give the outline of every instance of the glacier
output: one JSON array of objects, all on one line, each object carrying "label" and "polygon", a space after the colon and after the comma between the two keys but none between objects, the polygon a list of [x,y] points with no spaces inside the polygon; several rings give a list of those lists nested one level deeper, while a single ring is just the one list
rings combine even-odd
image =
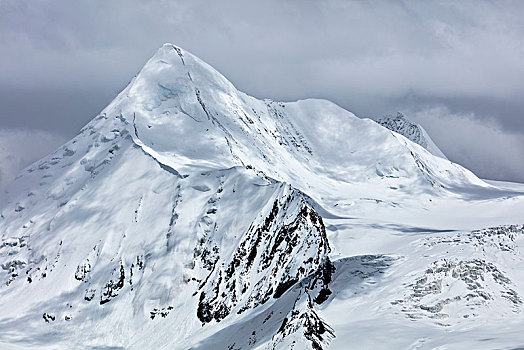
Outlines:
[{"label": "glacier", "polygon": [[522,296],[524,292],[524,184],[487,182],[442,155],[422,128],[418,144],[403,128],[385,127],[369,119],[362,119],[327,100],[310,99],[292,102],[262,101],[239,91],[222,74],[192,54],[172,44],[165,44],[111,103],[72,139],[53,153],[25,169],[3,194],[0,210],[0,348],[220,349],[475,348],[514,348],[524,345]]}]

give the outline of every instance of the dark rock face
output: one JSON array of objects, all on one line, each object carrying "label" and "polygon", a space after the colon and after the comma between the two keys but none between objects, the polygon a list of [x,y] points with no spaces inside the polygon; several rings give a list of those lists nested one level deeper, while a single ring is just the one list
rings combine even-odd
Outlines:
[{"label": "dark rock face", "polygon": [[323,320],[316,313],[307,287],[303,286],[305,288],[298,294],[292,309],[283,320],[278,330],[273,338],[273,346],[279,348],[283,346],[282,342],[288,337],[293,335],[304,338],[309,342],[312,349],[317,350],[326,349],[330,342],[335,336],[334,330]]},{"label": "dark rock face", "polygon": [[312,348],[316,350],[320,350],[324,349],[323,343],[327,337],[332,338],[334,337],[334,332],[312,309],[311,311],[300,316],[305,330],[304,333],[305,338],[311,342]]},{"label": "dark rock face", "polygon": [[317,295],[314,300],[316,304],[321,304],[327,300],[332,293],[329,288],[329,284],[332,280],[332,276],[336,269],[334,265],[327,256],[325,260],[320,267],[315,275],[315,279],[313,281],[312,286],[320,285],[320,289]]},{"label": "dark rock face", "polygon": [[100,304],[102,305],[110,301],[110,300],[118,295],[119,290],[123,288],[125,279],[125,270],[123,265],[120,265],[119,274],[118,280],[114,281],[110,280],[104,287],[101,294]]},{"label": "dark rock face", "polygon": [[43,316],[42,316],[45,322],[47,323],[55,321],[56,317],[54,315],[46,313],[43,313]]},{"label": "dark rock face", "polygon": [[83,281],[86,277],[89,272],[90,272],[91,266],[89,262],[88,261],[78,266],[77,265],[77,269],[75,273],[75,279],[81,281]]},{"label": "dark rock face", "polygon": [[154,308],[153,311],[150,312],[150,316],[151,320],[154,320],[157,315],[161,316],[163,318],[167,317],[169,314],[172,309],[173,311],[173,306],[167,306],[169,307],[159,308]]},{"label": "dark rock face", "polygon": [[[250,308],[256,307],[267,302],[272,298],[278,298],[302,279],[316,272],[325,260],[329,247],[324,226],[321,218],[302,195],[297,191],[291,190],[284,196],[274,201],[270,209],[260,214],[262,219],[253,223],[230,259],[219,267],[215,264],[207,280],[201,285],[197,315],[202,323],[207,323],[214,319],[218,322],[228,315],[236,308],[239,314]],[[206,267],[206,261],[204,256],[203,261]]]}]

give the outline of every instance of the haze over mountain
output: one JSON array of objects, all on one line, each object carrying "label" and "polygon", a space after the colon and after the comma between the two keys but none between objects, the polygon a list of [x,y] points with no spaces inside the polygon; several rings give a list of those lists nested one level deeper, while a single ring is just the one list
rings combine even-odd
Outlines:
[{"label": "haze over mountain", "polygon": [[403,119],[390,118],[385,127],[369,119],[361,119],[330,101],[315,99],[286,102],[257,99],[237,90],[224,76],[192,54],[172,44],[164,44],[121,93],[74,138],[48,156],[26,168],[8,188],[0,210],[0,304],[0,347],[55,348],[127,348],[321,349],[370,348],[434,348],[442,345],[463,348],[509,348],[524,345],[522,310],[524,246],[524,184],[487,183],[468,170],[443,157],[426,133]]},{"label": "haze over mountain", "polygon": [[[164,42],[175,41],[219,69],[240,90],[260,99],[269,98],[279,101],[291,101],[312,97],[328,99],[361,117],[374,117],[402,111],[412,122],[422,125],[449,159],[470,169],[481,178],[524,183],[524,78],[524,62],[522,55],[524,44],[523,1],[447,1],[425,2],[409,0],[364,2],[343,0],[242,2],[227,0],[219,3],[200,0],[123,0],[82,2],[65,0],[43,1],[2,1],[0,5],[0,112],[0,145],[3,130],[22,129],[24,139],[31,140],[41,129],[55,136],[48,147],[54,147],[73,136],[123,89],[144,63]],[[41,147],[25,141],[25,147],[12,152],[8,156],[22,159],[39,152]],[[9,167],[0,162],[0,170]]]}]

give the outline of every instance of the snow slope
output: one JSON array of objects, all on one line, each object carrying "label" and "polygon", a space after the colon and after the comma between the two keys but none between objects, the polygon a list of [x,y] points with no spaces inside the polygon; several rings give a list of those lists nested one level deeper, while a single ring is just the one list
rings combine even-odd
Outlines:
[{"label": "snow slope", "polygon": [[393,133],[368,119],[361,119],[326,100],[306,100],[289,103],[258,100],[238,91],[219,72],[186,51],[167,43],[152,57],[122,93],[74,138],[49,156],[25,169],[8,189],[0,211],[0,300],[4,307],[0,317],[0,347],[61,348],[262,348],[345,348],[349,345],[372,348],[449,346],[487,348],[524,345],[522,308],[523,280],[522,226],[501,226],[524,223],[524,187],[486,183],[462,167],[432,153],[398,133]]}]

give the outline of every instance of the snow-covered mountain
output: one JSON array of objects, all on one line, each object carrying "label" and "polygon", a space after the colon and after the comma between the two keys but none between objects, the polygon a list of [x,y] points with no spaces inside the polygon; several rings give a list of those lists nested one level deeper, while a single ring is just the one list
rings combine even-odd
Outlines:
[{"label": "snow-covered mountain", "polygon": [[436,145],[422,126],[411,122],[401,113],[398,111],[396,116],[389,115],[378,119],[377,123],[387,128],[404,136],[410,140],[422,146],[434,155],[447,159],[443,153]]},{"label": "snow-covered mountain", "polygon": [[486,183],[467,170],[368,119],[361,119],[326,100],[306,100],[289,103],[258,100],[241,92],[213,68],[183,49],[167,43],[152,57],[123,92],[74,138],[49,156],[25,169],[8,188],[0,212],[0,304],[0,348],[130,348],[318,349],[331,348],[428,348],[440,346],[497,348],[524,345],[522,299],[524,293],[523,256],[524,185],[506,184],[502,187]]}]

